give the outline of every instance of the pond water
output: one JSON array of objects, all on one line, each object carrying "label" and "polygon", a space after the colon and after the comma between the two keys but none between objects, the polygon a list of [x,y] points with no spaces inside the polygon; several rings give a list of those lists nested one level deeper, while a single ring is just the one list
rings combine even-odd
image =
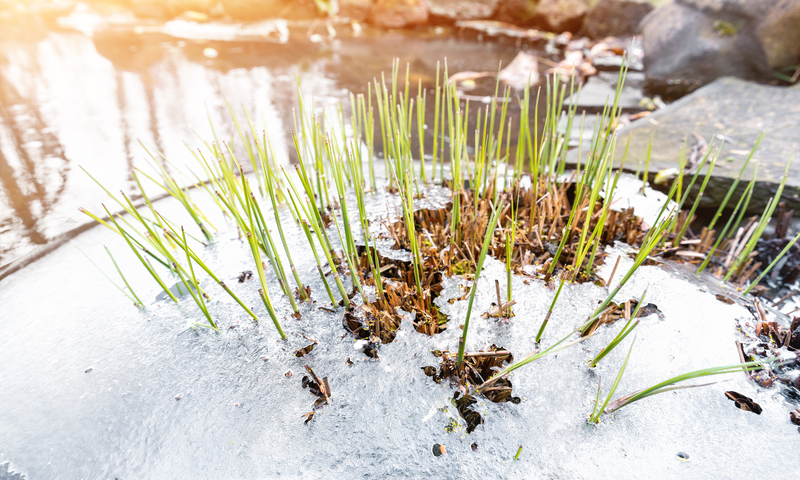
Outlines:
[{"label": "pond water", "polygon": [[[507,66],[517,53],[516,45],[479,40],[448,29],[378,32],[368,29],[357,35],[350,26],[338,26],[335,40],[316,44],[309,39],[309,27],[285,27],[283,44],[274,38],[237,40],[226,27],[209,25],[192,28],[180,23],[164,26],[142,26],[128,20],[119,23],[79,17],[72,22],[84,31],[53,26],[28,25],[18,28],[0,28],[0,279],[51,244],[63,241],[67,233],[87,223],[76,207],[97,205],[106,196],[79,167],[85,168],[103,182],[132,193],[135,187],[131,172],[146,156],[139,142],[162,152],[178,165],[193,157],[185,144],[195,147],[202,145],[198,138],[211,139],[210,120],[219,127],[222,138],[230,138],[232,129],[226,102],[242,115],[240,108],[246,109],[259,127],[268,130],[279,159],[288,162],[298,77],[306,93],[321,103],[346,99],[350,92],[366,92],[366,84],[384,72],[390,74],[394,58],[411,67],[413,86],[421,79],[427,89],[434,86],[437,63],[446,59],[451,73],[467,70],[496,71],[501,62]],[[198,36],[225,40],[201,40]],[[263,31],[276,27],[264,24]]]}]

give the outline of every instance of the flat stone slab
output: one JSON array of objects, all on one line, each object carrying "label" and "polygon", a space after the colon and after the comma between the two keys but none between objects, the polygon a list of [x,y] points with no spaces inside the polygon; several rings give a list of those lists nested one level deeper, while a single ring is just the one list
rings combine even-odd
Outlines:
[{"label": "flat stone slab", "polygon": [[[607,103],[610,107],[613,103],[619,77],[619,73],[605,72],[600,72],[596,75],[591,76],[581,88],[580,92],[575,94],[576,100],[571,97],[564,101],[568,106],[577,100],[578,109],[584,109],[588,112],[601,112]],[[629,72],[626,77],[626,81],[623,87],[619,105],[625,112],[645,110],[640,105],[643,96],[641,88],[644,82],[644,74],[637,72]]]},{"label": "flat stone slab", "polygon": [[709,145],[716,149],[724,135],[723,149],[703,198],[702,206],[714,206],[719,204],[739,172],[761,133],[765,135],[737,189],[740,194],[753,176],[754,166],[758,163],[757,181],[750,207],[753,211],[762,209],[774,194],[783,176],[787,164],[794,150],[795,157],[790,168],[787,183],[782,196],[788,207],[800,211],[800,98],[800,86],[780,87],[758,84],[735,78],[725,77],[705,86],[647,117],[633,122],[620,130],[615,158],[618,166],[621,162],[627,138],[632,135],[625,168],[631,171],[643,166],[649,141],[652,137],[652,151],[649,169],[651,174],[678,166],[680,151],[687,137],[689,147],[696,142],[694,133],[703,137]]}]

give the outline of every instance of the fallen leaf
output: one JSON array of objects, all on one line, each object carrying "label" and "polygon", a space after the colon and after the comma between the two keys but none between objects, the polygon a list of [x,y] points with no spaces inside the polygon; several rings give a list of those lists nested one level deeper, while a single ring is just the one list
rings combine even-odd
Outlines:
[{"label": "fallen leaf", "polygon": [[762,411],[761,407],[750,398],[736,392],[732,391],[728,391],[724,393],[729,399],[735,402],[736,407],[745,411],[750,411],[759,415],[760,415]]}]

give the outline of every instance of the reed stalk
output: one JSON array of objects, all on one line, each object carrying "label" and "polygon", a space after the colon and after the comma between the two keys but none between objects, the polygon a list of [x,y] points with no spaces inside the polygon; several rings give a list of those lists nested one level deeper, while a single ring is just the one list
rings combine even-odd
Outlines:
[{"label": "reed stalk", "polygon": [[550,305],[547,313],[541,325],[536,337],[535,342],[538,344],[547,325],[551,316],[556,303],[559,297],[568,276],[564,275],[561,280],[558,288]]},{"label": "reed stalk", "polygon": [[495,209],[489,222],[476,269],[470,293],[468,304],[466,317],[462,333],[459,342],[459,346],[457,360],[457,364],[460,371],[463,367],[463,361],[467,336],[472,309],[480,275],[487,252],[492,240],[499,216],[503,208],[502,200]]},{"label": "reed stalk", "polygon": [[593,368],[620,343],[637,327],[640,322],[637,318],[640,309],[644,304],[644,300],[646,295],[647,289],[645,289],[633,313],[617,336],[605,347],[600,351],[596,357],[589,362],[590,367]]},{"label": "reed stalk", "polygon": [[[602,408],[603,413],[611,413],[623,407],[650,396],[671,391],[688,388],[693,388],[710,385],[712,383],[697,385],[673,386],[674,384],[689,380],[710,376],[744,372],[762,369],[766,365],[775,363],[780,364],[784,363],[777,357],[773,357],[764,360],[754,361],[719,367],[714,367],[695,371],[676,376],[646,389],[618,398],[611,402],[606,402]],[[620,378],[624,370],[624,364],[618,376]],[[597,416],[599,419],[599,412]]]},{"label": "reed stalk", "polygon": [[111,214],[104,204],[103,206],[105,211],[116,227],[118,231],[122,236],[130,248],[134,253],[138,259],[156,281],[171,299],[176,303],[178,303],[177,298],[172,293],[154,269],[139,253],[137,249],[133,244],[129,235],[125,230],[120,227],[116,220]]}]

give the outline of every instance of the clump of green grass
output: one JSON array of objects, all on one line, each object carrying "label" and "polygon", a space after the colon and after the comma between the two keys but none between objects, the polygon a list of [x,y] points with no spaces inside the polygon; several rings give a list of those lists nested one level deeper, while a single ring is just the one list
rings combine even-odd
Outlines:
[{"label": "clump of green grass", "polygon": [[[301,247],[287,243],[292,227],[301,230],[332,308],[360,305],[374,314],[396,314],[395,307],[426,318],[431,336],[447,321],[433,304],[442,275],[474,274],[458,350],[457,369],[464,369],[465,347],[479,281],[487,254],[505,261],[507,303],[512,303],[512,274],[535,261],[545,277],[531,281],[560,282],[534,340],[538,347],[565,284],[593,280],[605,246],[619,238],[614,194],[628,153],[629,138],[619,167],[614,168],[621,93],[627,67],[623,66],[616,91],[598,116],[587,155],[581,142],[573,179],[563,181],[577,103],[564,107],[565,96],[577,94],[579,86],[553,79],[533,97],[530,85],[516,98],[498,81],[490,101],[477,107],[461,97],[445,66],[442,82],[438,63],[432,96],[419,80],[412,95],[408,67],[402,82],[399,62],[394,63],[389,81],[383,76],[368,86],[366,95],[350,95],[348,113],[344,103],[319,113],[313,99],[306,101],[299,86],[293,141],[298,160],[294,169],[279,165],[266,132],[258,133],[247,111],[242,124],[229,106],[234,129],[228,142],[220,141],[212,124],[213,141],[204,142],[205,150],[192,151],[200,173],[180,168],[159,153],[149,154],[151,174],[137,169],[133,177],[145,203],[137,208],[126,195],[116,196],[95,180],[121,208],[122,215],[106,210],[108,221],[85,210],[81,211],[121,236],[140,262],[173,302],[180,303],[162,275],[176,277],[181,298],[185,287],[207,321],[201,326],[220,331],[194,269],[197,265],[255,320],[259,318],[203,261],[197,252],[214,242],[214,226],[189,193],[204,193],[246,240],[258,278],[258,294],[281,339],[287,338],[279,319],[285,317],[270,295],[286,295],[292,316],[300,317],[300,305],[313,309],[309,287],[294,263]],[[494,373],[476,388],[479,393],[519,368],[591,337],[592,326],[647,259],[685,247],[690,225],[721,151],[708,149],[692,173],[684,145],[680,167],[652,229],[633,227],[624,231],[627,240],[638,249],[633,265],[590,315],[563,338]],[[701,239],[693,257],[706,253],[700,271],[713,262],[717,274],[744,282],[753,276],[752,254],[775,210],[786,180],[758,219],[740,229],[756,180],[750,182],[720,234],[715,239],[713,230],[751,160],[752,152]],[[411,255],[410,262],[391,262],[378,253],[377,238],[384,233],[370,222],[366,198],[385,189],[399,199],[401,210],[394,236]],[[756,362],[691,372],[612,402],[632,351],[635,335],[628,354],[606,398],[601,402],[600,385],[590,422],[597,423],[601,415],[657,393],[688,387],[672,385],[685,380],[757,368]],[[139,179],[149,181],[183,205],[193,235],[180,223],[162,217],[146,194]],[[431,183],[450,187],[450,204],[432,225],[418,208]],[[646,291],[618,335],[588,363],[594,367],[636,330]],[[800,238],[799,233],[743,292],[748,293]],[[387,174],[382,185],[374,169],[375,153],[382,153]],[[127,289],[118,288],[138,305],[143,305],[112,258]],[[513,100],[522,111],[516,124],[506,115]],[[651,149],[648,145],[642,178],[642,192],[647,182]],[[270,292],[267,262],[280,290]],[[683,210],[697,184],[699,192],[688,210]],[[722,269],[716,268],[720,254],[728,259]],[[432,124],[432,142],[426,139],[426,127]],[[248,159],[236,159],[243,148]],[[544,103],[539,127],[540,98]],[[433,101],[433,118],[426,109]],[[518,141],[512,145],[512,128]]]}]

